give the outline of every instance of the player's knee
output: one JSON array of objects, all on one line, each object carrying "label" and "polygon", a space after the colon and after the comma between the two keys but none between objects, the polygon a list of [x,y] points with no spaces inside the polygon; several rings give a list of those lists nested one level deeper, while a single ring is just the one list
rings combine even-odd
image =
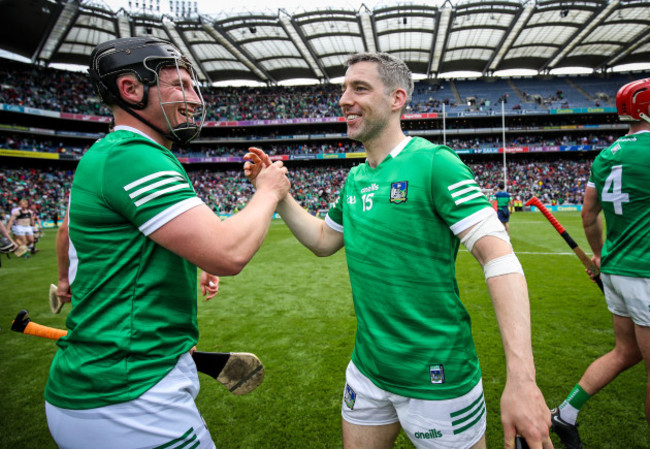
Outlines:
[{"label": "player's knee", "polygon": [[629,345],[617,345],[613,352],[619,365],[623,370],[631,367],[635,365],[640,362],[643,358],[641,352],[637,346]]}]

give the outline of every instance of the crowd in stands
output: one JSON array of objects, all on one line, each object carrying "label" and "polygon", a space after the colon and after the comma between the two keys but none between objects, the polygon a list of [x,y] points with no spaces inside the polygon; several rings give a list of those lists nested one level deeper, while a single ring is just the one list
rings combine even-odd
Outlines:
[{"label": "crowd in stands", "polygon": [[0,218],[6,224],[12,209],[17,206],[20,199],[27,199],[30,204],[36,204],[41,220],[54,220],[63,218],[67,205],[67,201],[72,182],[74,171],[52,168],[45,170],[32,168],[14,169],[0,167]]},{"label": "crowd in stands", "polygon": [[229,145],[202,145],[197,148],[194,146],[187,148],[174,149],[174,153],[178,156],[209,157],[225,157],[230,156],[241,157],[246,153],[248,146],[256,146],[264,149],[267,154],[272,155],[294,155],[317,154],[333,154],[338,153],[361,152],[365,151],[361,145],[356,141],[346,141],[312,142],[290,143],[283,143],[255,142],[251,141],[249,145],[237,147]]},{"label": "crowd in stands", "polygon": [[[581,204],[591,164],[589,160],[570,160],[536,161],[517,158],[508,162],[508,189],[512,196],[525,201],[534,195],[547,203],[564,204]],[[74,173],[73,171],[53,168],[46,170],[30,168],[18,169],[0,168],[0,220],[6,222],[12,209],[21,198],[37,205],[42,220],[51,220],[55,217],[63,218]],[[337,199],[350,167],[342,165],[324,165],[305,164],[298,167],[291,167],[289,171],[294,197],[313,215],[319,210],[326,209]],[[253,192],[253,188],[243,175],[242,170],[192,170],[191,165],[187,170],[198,195],[218,214],[225,215],[237,212],[246,205]],[[480,186],[486,189],[496,189],[497,183],[503,179],[503,168],[499,161],[468,162]]]},{"label": "crowd in stands", "polygon": [[235,121],[258,120],[335,117],[341,115],[338,101],[341,87],[334,84],[324,84],[309,86],[276,86],[272,88],[260,87],[208,87],[201,90],[208,108],[205,121]]},{"label": "crowd in stands", "polygon": [[[296,155],[350,153],[366,151],[358,142],[347,140],[333,140],[294,142],[288,140],[283,142],[259,140],[237,146],[230,144],[203,144],[174,147],[173,151],[177,156],[206,158],[213,157],[241,157],[249,146],[257,146],[264,149],[269,155]],[[612,144],[619,136],[607,131],[585,134],[579,133],[553,135],[549,134],[508,134],[507,139],[508,147],[535,147],[591,145],[596,149],[602,149]],[[77,139],[74,143],[65,143],[50,139],[27,134],[11,133],[13,134],[0,134],[0,149],[10,149],[36,152],[69,153],[80,155],[86,152],[92,142],[81,141]],[[459,136],[447,137],[447,145],[456,150],[495,148],[501,147],[500,137],[487,135],[478,137],[470,136]],[[425,136],[429,140],[442,144],[442,136]]]},{"label": "crowd in stands", "polygon": [[78,139],[78,143],[72,144],[68,144],[61,142],[57,142],[51,139],[41,137],[36,135],[12,133],[13,134],[0,134],[0,149],[7,149],[36,152],[65,153],[75,153],[81,155],[90,147],[90,143],[81,143]]},{"label": "crowd in stands", "polygon": [[[232,121],[334,117],[342,115],[338,104],[341,88],[339,84],[324,83],[305,86],[235,87],[202,86],[201,90],[208,106],[206,121]],[[100,103],[91,86],[87,74],[56,69],[4,59],[0,59],[0,102],[62,112],[108,116],[111,112]],[[566,108],[575,106],[569,102],[562,89],[558,88],[554,94],[539,94],[523,91],[517,101],[508,102],[509,97],[518,95],[514,92],[498,94],[493,98],[475,98],[471,104],[465,104],[465,100],[455,96],[451,89],[441,96],[427,80],[416,82],[413,100],[408,106],[406,113],[416,113],[441,112],[443,103],[451,108],[460,107],[469,112],[494,112],[501,100],[508,104],[508,111],[523,109],[521,103],[537,106]],[[592,99],[580,93],[585,102],[592,106]],[[614,85],[611,90],[617,91]]]},{"label": "crowd in stands", "polygon": [[[527,160],[511,160],[507,164],[507,171],[508,191],[514,199],[519,199],[525,202],[533,196],[536,196],[546,204],[581,204],[591,168],[591,161],[583,160],[560,160],[543,162]],[[474,173],[479,186],[496,190],[498,183],[503,180],[503,166],[501,162],[491,162],[467,163]]]},{"label": "crowd in stands", "polygon": [[4,103],[54,111],[93,115],[110,115],[110,111],[100,102],[94,93],[88,75],[84,73],[54,69],[35,65],[31,65],[0,59],[0,102]]},{"label": "crowd in stands", "polygon": [[[338,101],[341,87],[333,83],[309,86],[271,87],[201,87],[208,107],[206,121],[231,121],[331,117],[340,115]],[[26,106],[53,111],[109,116],[111,112],[97,100],[85,73],[65,71],[0,59],[0,103]],[[590,162],[586,160],[538,161],[513,158],[509,161],[509,192],[524,199],[536,195],[550,203],[580,203],[589,171]],[[13,204],[24,197],[37,204],[44,219],[64,214],[73,172],[59,169],[44,171],[34,169],[22,170],[5,169],[0,166],[0,215],[9,213]],[[219,214],[234,213],[245,205],[252,192],[251,187],[239,171],[219,171],[216,165],[215,170],[189,171],[198,193]],[[335,200],[349,167],[345,166],[312,166],[306,165],[291,171],[294,195],[313,213]],[[529,146],[592,145],[604,148],[624,132],[588,130],[533,133],[524,131],[526,126],[541,126],[533,115],[521,123],[522,132],[508,132],[507,141],[508,147]],[[358,143],[343,139],[303,140],[282,140],[287,131],[278,127],[255,128],[267,140],[249,142],[263,148],[271,155],[287,154],[298,155],[344,153],[364,151]],[[0,136],[0,149],[84,154],[93,139],[69,139],[62,142],[50,134],[42,135],[5,131]],[[414,99],[407,112],[440,112],[442,105],[457,106],[451,83],[445,90],[441,85],[419,82],[415,86]],[[199,141],[186,147],[173,149],[178,156],[208,157],[243,156],[249,143],[206,143]],[[498,136],[466,136],[453,134],[447,136],[447,145],[457,150],[502,147]],[[470,163],[482,188],[493,188],[503,175],[499,162]],[[563,90],[539,97],[528,89],[523,93],[524,100],[552,104],[566,100]],[[543,126],[581,124],[577,115],[557,117],[558,123],[552,123],[553,117],[545,117]],[[477,127],[460,119],[446,124],[449,130]],[[250,130],[240,127],[231,129],[233,137],[247,137]],[[417,135],[415,122],[406,121],[404,127],[413,135]],[[484,98],[477,98],[475,106],[479,108],[493,106]],[[442,135],[424,137],[442,143]],[[516,130],[518,116],[513,116],[512,130]]]}]

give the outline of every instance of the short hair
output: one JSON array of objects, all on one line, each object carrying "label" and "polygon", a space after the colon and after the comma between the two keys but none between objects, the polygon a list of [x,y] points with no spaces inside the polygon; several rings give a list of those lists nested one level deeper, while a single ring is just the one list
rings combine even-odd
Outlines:
[{"label": "short hair", "polygon": [[499,182],[498,184],[498,188],[500,189],[504,189],[504,184],[503,182]]},{"label": "short hair", "polygon": [[414,87],[414,83],[412,78],[412,74],[405,62],[394,56],[387,53],[377,52],[361,52],[350,55],[345,62],[345,66],[348,67],[360,62],[372,62],[378,64],[378,73],[380,78],[389,92],[397,88],[401,88],[405,90],[407,95],[405,106],[409,104],[411,100]]}]

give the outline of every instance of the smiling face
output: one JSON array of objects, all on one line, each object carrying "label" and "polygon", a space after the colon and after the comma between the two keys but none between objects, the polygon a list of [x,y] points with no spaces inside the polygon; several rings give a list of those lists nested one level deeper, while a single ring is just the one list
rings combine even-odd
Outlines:
[{"label": "smiling face", "polygon": [[151,115],[152,122],[161,129],[169,129],[171,133],[175,128],[185,125],[195,125],[201,118],[203,103],[202,99],[195,89],[192,77],[188,70],[182,67],[178,69],[174,67],[165,67],[160,70],[157,86],[151,88],[149,104],[146,108]]},{"label": "smiling face", "polygon": [[348,137],[352,139],[363,143],[380,139],[390,123],[393,110],[393,92],[387,92],[387,88],[380,78],[378,71],[378,63],[363,61],[352,65],[347,69],[343,85],[343,91],[339,101],[343,114],[346,119]]}]

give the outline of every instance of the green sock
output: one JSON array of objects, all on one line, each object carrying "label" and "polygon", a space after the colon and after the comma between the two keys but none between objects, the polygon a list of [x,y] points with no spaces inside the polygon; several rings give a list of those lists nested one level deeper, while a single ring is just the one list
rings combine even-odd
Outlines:
[{"label": "green sock", "polygon": [[565,402],[569,404],[577,410],[580,410],[583,406],[591,397],[579,384],[577,384],[570,393],[566,399]]}]

